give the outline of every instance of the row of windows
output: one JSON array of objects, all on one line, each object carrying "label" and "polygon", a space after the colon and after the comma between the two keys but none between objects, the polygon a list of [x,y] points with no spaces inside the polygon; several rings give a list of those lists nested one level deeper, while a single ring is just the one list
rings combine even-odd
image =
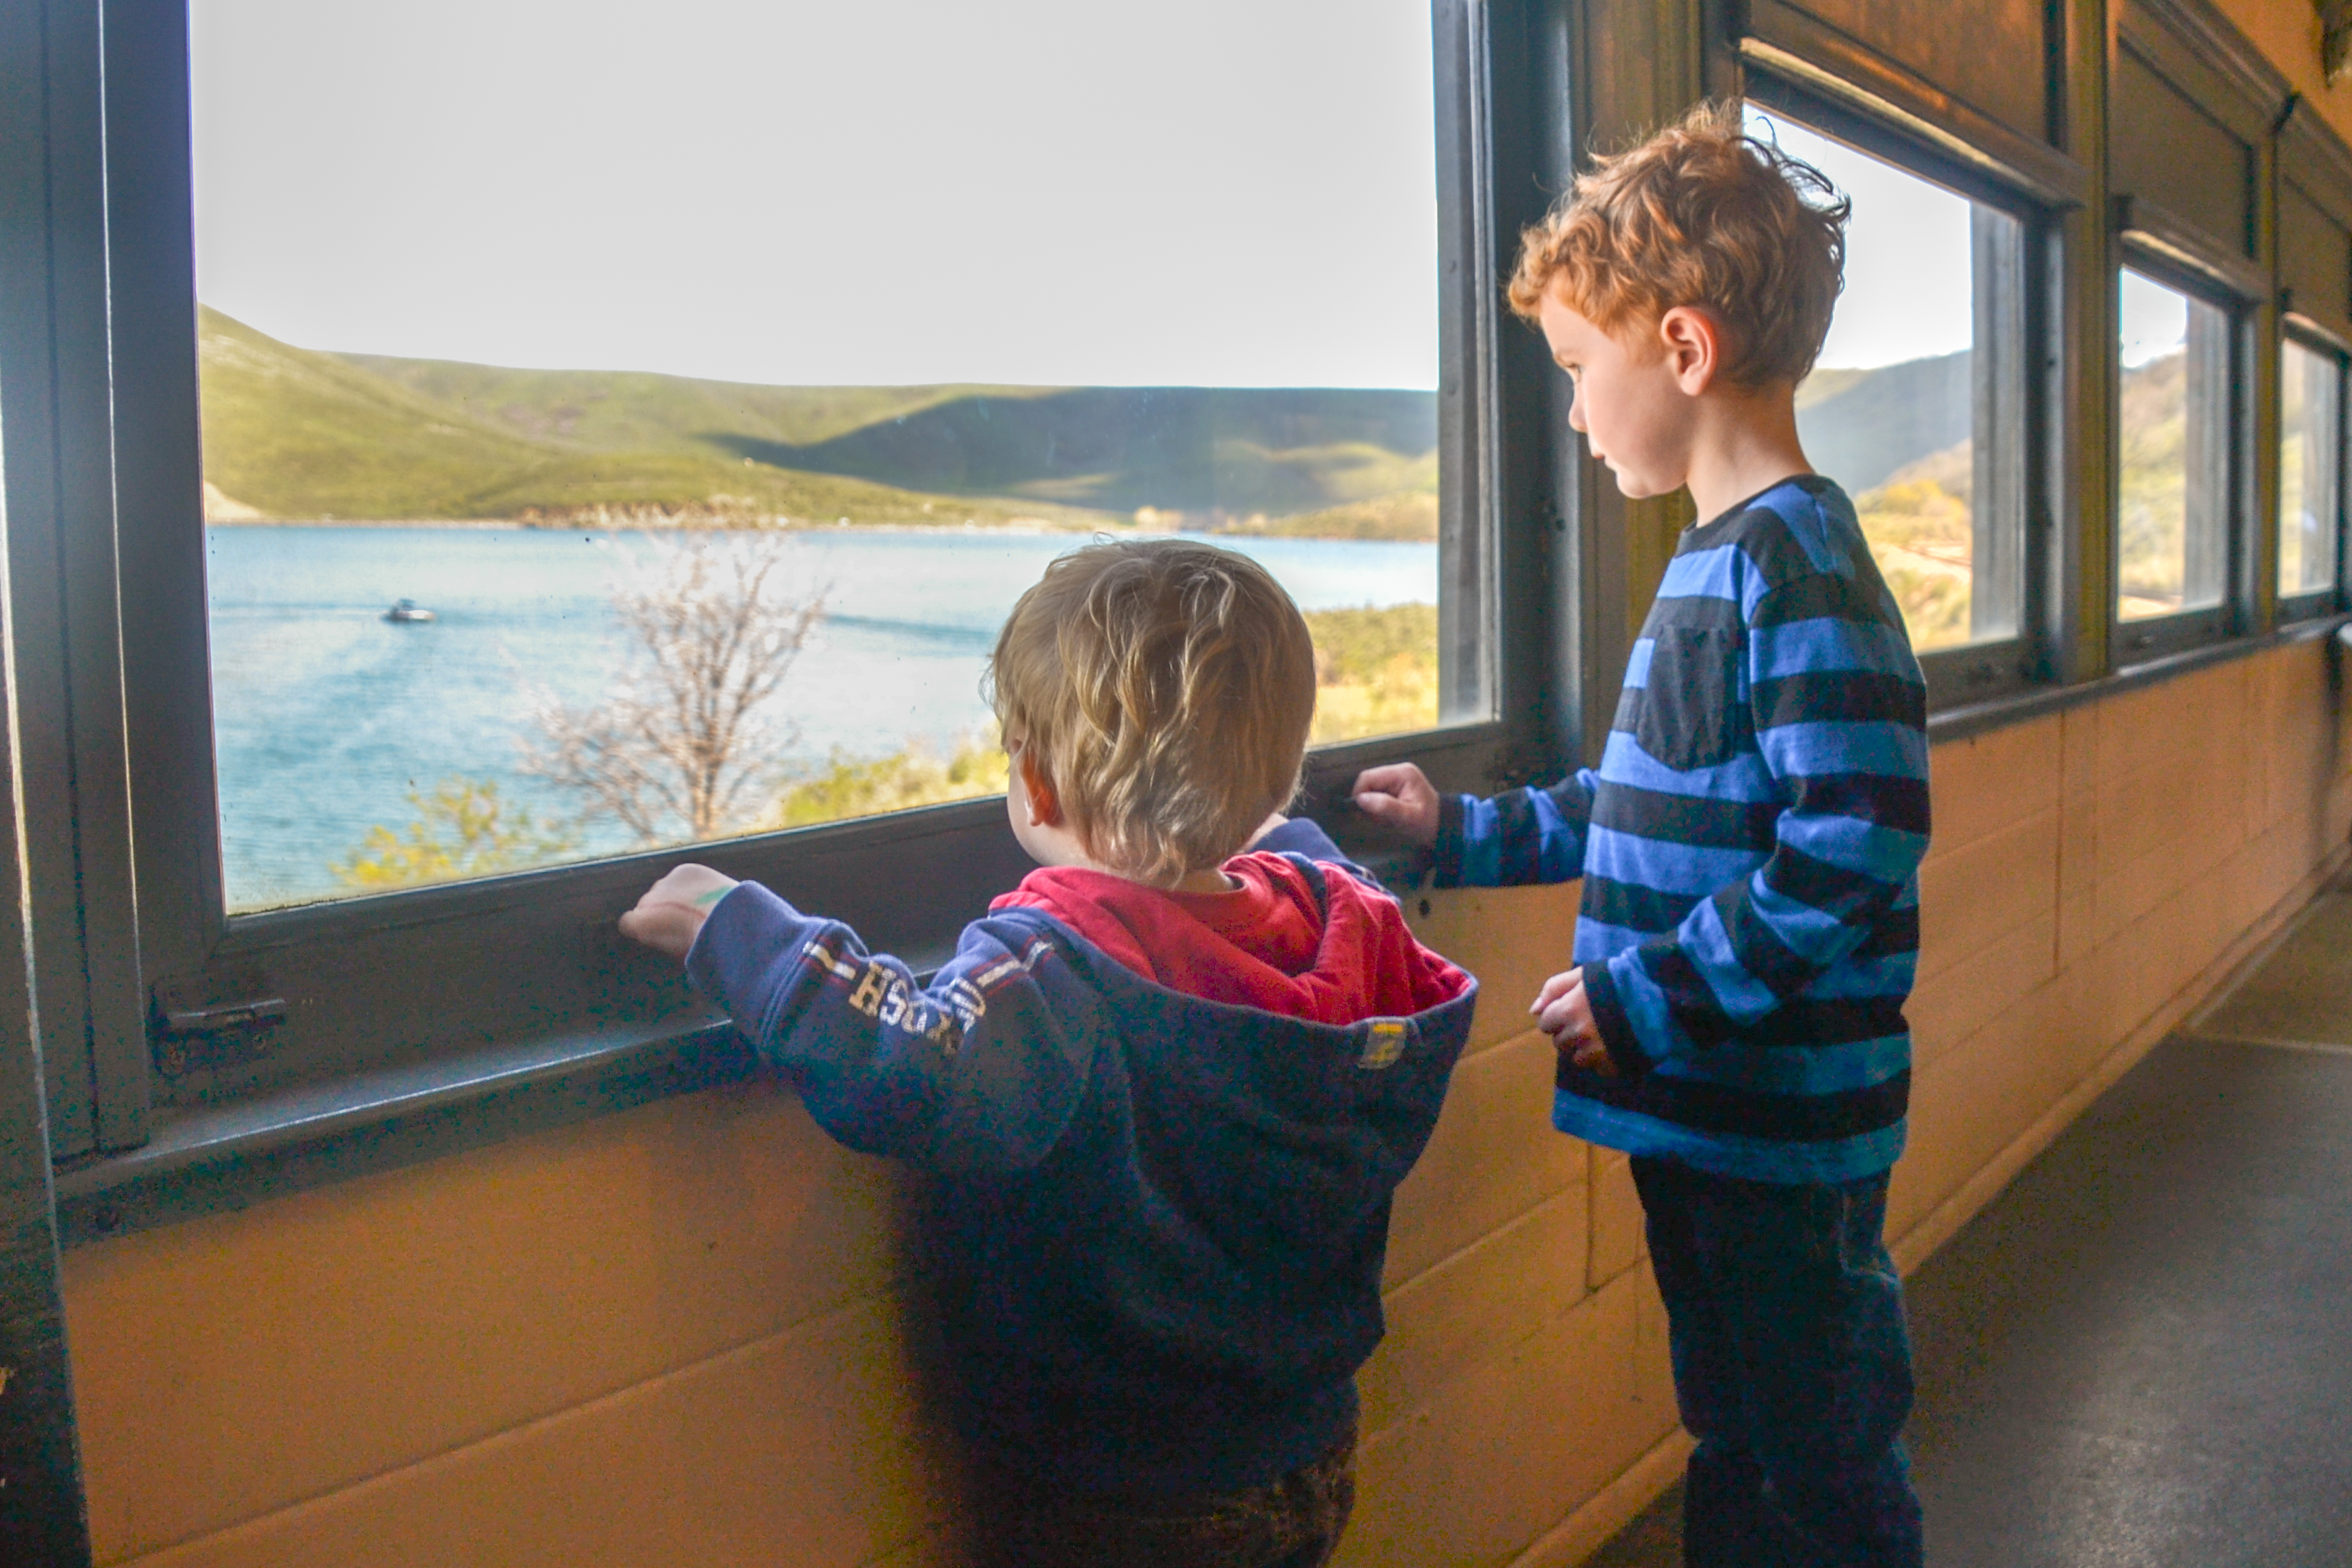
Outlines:
[{"label": "row of windows", "polygon": [[[1440,565],[1434,172],[1428,155],[1430,50],[1421,6],[1349,7],[1346,52],[1277,34],[1252,55],[1214,54],[1234,93],[1271,69],[1322,112],[1183,139],[1116,135],[1102,156],[1148,184],[1214,190],[1196,209],[1161,196],[1163,223],[1191,232],[1255,211],[1242,266],[1172,250],[1161,278],[1099,230],[999,278],[1001,309],[885,313],[880,301],[920,285],[884,268],[804,284],[787,267],[707,283],[701,246],[656,269],[585,246],[492,262],[423,239],[518,182],[523,211],[564,204],[562,168],[477,124],[461,162],[432,137],[383,141],[373,127],[390,107],[344,78],[299,147],[269,134],[258,81],[299,47],[340,57],[349,40],[320,16],[264,49],[254,15],[197,13],[194,167],[212,681],[226,908],[248,912],[992,794],[1003,780],[977,676],[994,628],[1042,564],[1090,535],[1202,528],[1270,564],[1313,618],[1323,659],[1320,742],[1426,729],[1440,717]],[[1853,203],[1844,292],[1819,368],[1799,392],[1801,434],[1815,465],[1848,486],[1920,652],[2009,643],[2020,635],[2027,520],[2021,288],[2029,222],[1765,110],[1752,127],[1824,171]],[[2230,310],[2129,268],[2120,274],[2116,619],[2133,625],[2221,606],[2230,591],[2236,333]],[[2341,357],[2291,341],[2282,387],[2279,594],[2309,612],[2336,583]],[[897,136],[790,151],[768,171],[806,210],[717,238],[773,248],[807,229],[858,231],[896,222]],[[524,35],[452,58],[416,27],[371,81],[416,85],[524,70]],[[1366,233],[1356,309],[1287,310],[1277,296],[1341,224]],[[969,212],[958,250],[1002,245],[1070,209],[1066,189],[1038,185]],[[717,662],[663,610],[691,600],[709,641],[763,619],[790,629],[762,670]],[[727,120],[684,120],[646,167],[719,162]],[[1139,307],[1107,338],[1070,298],[1114,268]],[[1022,26],[990,30],[987,78],[1033,56],[1052,18],[1039,6]],[[668,723],[680,696],[761,699],[733,729]],[[1357,149],[1353,175],[1318,163],[1319,201],[1294,202],[1288,175],[1332,139]],[[1009,155],[1023,126],[977,116],[961,155],[980,164]],[[970,114],[953,96],[905,107],[901,138]],[[327,160],[351,191],[322,217],[309,178]],[[623,68],[585,39],[571,71]],[[1491,700],[1451,705],[1454,722],[1490,718]]]},{"label": "row of windows", "polygon": [[[115,536],[12,528],[37,928],[86,934],[37,946],[58,1145],[101,1151],[320,1080],[403,1084],[420,1063],[536,1062],[676,1035],[698,1016],[675,978],[614,943],[610,920],[680,848],[854,922],[876,943],[920,957],[1024,869],[994,800],[1004,776],[977,681],[996,626],[1048,559],[1097,534],[1204,533],[1265,560],[1308,612],[1319,653],[1318,785],[1374,757],[1414,756],[1445,786],[1478,789],[1567,767],[1623,652],[1579,605],[1622,599],[1625,571],[1564,426],[1566,390],[1496,306],[1515,229],[1559,183],[1538,149],[1570,143],[1569,95],[1525,70],[1544,9],[1464,0],[1222,0],[1129,12],[1061,0],[877,18],[842,7],[677,5],[651,30],[573,18],[552,39],[517,0],[381,11],[199,0],[184,30],[127,22],[106,36],[108,92],[55,99],[110,170],[100,233],[112,292],[76,322],[58,302],[54,385],[13,362],[5,394],[65,386],[78,353],[111,381],[106,414],[64,429],[100,451]],[[2277,450],[2254,450],[2258,301],[2149,250],[2115,252],[2116,416],[2060,405],[2061,202],[1951,158],[1949,146],[1755,69],[1753,128],[1821,167],[1854,201],[1845,296],[1798,416],[1814,465],[1847,486],[1945,709],[2046,687],[2073,664],[2058,612],[2063,443],[2112,443],[2116,497],[2070,502],[2112,538],[2105,616],[2115,665],[2249,632],[2263,621],[2247,562],[2274,560],[2280,620],[2336,610],[2344,553],[2345,353],[2315,325],[2278,345]],[[2254,549],[2256,467],[2276,462],[2275,541]],[[11,517],[34,436],[9,408]],[[639,105],[622,113],[548,118],[555,102]],[[774,62],[799,62],[789,106],[772,91]],[[126,715],[112,760],[92,727]]]},{"label": "row of windows", "polygon": [[[1853,491],[1864,531],[1921,653],[2012,639],[2020,629],[2026,523],[2021,462],[2002,459],[2026,438],[2022,388],[1999,379],[2026,353],[2020,311],[2002,307],[2023,266],[2025,222],[1769,112],[1751,111],[1755,130],[1823,170],[1854,202],[1845,286],[1820,367],[1799,391],[1800,428],[1812,463]],[[2126,266],[2116,273],[2118,399],[2115,612],[2127,651],[2158,647],[2168,623],[2229,601],[2238,529],[2258,524],[2242,514],[2235,478],[2247,461],[2239,392],[2251,370],[2240,348],[2242,308]],[[2282,344],[2274,559],[2280,619],[2308,618],[2337,608],[2342,531],[2345,353],[2319,340],[2286,336]]]}]

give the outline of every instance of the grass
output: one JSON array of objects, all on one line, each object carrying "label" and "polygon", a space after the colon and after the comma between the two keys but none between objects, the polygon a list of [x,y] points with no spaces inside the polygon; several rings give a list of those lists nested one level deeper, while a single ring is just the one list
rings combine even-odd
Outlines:
[{"label": "grass", "polygon": [[1305,615],[1316,646],[1318,694],[1311,740],[1327,743],[1432,727],[1438,722],[1438,614],[1434,604],[1410,603],[1386,607],[1319,611]]},{"label": "grass", "polygon": [[943,757],[920,740],[892,755],[861,759],[835,750],[824,767],[787,787],[761,824],[763,830],[797,827],[1003,793],[1008,788],[1009,760],[992,729],[985,735],[961,739]]}]

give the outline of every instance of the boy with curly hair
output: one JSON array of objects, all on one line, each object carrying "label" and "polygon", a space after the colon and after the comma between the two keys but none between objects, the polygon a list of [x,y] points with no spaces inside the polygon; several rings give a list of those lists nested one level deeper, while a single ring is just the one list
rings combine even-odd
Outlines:
[{"label": "boy with curly hair", "polygon": [[1411,764],[1368,769],[1355,783],[1361,809],[1433,845],[1441,884],[1584,881],[1572,966],[1546,982],[1530,1008],[1560,1051],[1553,1120],[1563,1132],[1630,1153],[1670,1333],[1679,1407],[1697,1443],[1685,1480],[1685,1560],[1696,1568],[1916,1568],[1921,1519],[1897,1437],[1913,1394],[1900,1285],[1882,1238],[1888,1173],[1903,1146],[1911,1056],[1906,1017],[1917,946],[1917,877],[1930,832],[1924,679],[1846,495],[1809,466],[1798,439],[1793,392],[1818,355],[1842,282],[1845,204],[1818,172],[1745,133],[1737,108],[1705,106],[1628,152],[1599,160],[1546,220],[1528,230],[1508,296],[1576,384],[1570,421],[1629,497],[1690,490],[1702,520],[1684,532],[1634,648],[1601,764],[1552,785],[1486,799],[1439,796]]},{"label": "boy with curly hair", "polygon": [[1099,543],[1057,559],[1015,607],[991,660],[992,694],[1013,763],[1007,806],[1013,832],[1041,867],[964,930],[955,956],[928,980],[762,887],[688,864],[666,874],[621,921],[625,934],[678,957],[768,1062],[791,1074],[817,1123],[850,1147],[905,1157],[941,1174],[932,1202],[959,1419],[978,1454],[985,1560],[1024,1568],[1315,1568],[1335,1550],[1351,1502],[1357,1371],[1382,1333],[1380,1288],[1391,1193],[1427,1140],[1475,1007],[1475,981],[1413,939],[1394,900],[1309,823],[1278,815],[1297,789],[1316,695],[1312,642],[1296,605],[1255,561],[1201,543]]}]

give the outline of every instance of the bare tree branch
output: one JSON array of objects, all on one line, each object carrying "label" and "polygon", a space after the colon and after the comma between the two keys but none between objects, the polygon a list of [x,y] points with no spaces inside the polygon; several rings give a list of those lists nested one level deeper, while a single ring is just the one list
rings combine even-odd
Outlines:
[{"label": "bare tree branch", "polygon": [[746,794],[763,806],[780,772],[780,754],[797,731],[775,717],[771,705],[824,612],[824,590],[794,595],[783,583],[791,537],[778,532],[709,531],[646,539],[650,559],[632,557],[632,570],[613,590],[613,612],[630,645],[613,691],[603,703],[580,707],[538,693],[533,706],[534,737],[524,739],[522,768],[585,796],[587,812],[612,816],[646,844],[675,839],[677,823],[697,841],[746,823]]}]

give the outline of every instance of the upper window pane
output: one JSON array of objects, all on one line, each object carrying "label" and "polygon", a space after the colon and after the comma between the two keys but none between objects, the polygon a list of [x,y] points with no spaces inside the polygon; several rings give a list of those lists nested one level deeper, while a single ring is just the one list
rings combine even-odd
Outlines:
[{"label": "upper window pane", "polygon": [[2119,350],[2122,370],[2119,420],[2118,618],[2128,622],[2217,605],[2226,591],[2230,319],[2221,309],[2126,268],[2120,282]]},{"label": "upper window pane", "polygon": [[255,909],[850,816],[1002,789],[1003,769],[977,682],[1002,618],[1050,559],[1097,533],[1205,532],[1266,562],[1309,614],[1322,658],[1318,740],[1423,728],[1437,722],[1437,253],[1428,0],[1221,0],[1171,9],[1052,0],[878,6],[701,0],[662,7],[438,0],[385,9],[280,0],[194,0],[193,25],[200,345],[222,841],[229,907]]},{"label": "upper window pane", "polygon": [[2283,343],[2281,368],[2281,436],[2277,592],[2289,598],[2333,589],[2336,581],[2341,494],[2341,363],[2336,358],[2288,340]]},{"label": "upper window pane", "polygon": [[1810,462],[1849,490],[1874,554],[1921,652],[2013,635],[2017,628],[2023,531],[2022,225],[2010,214],[1963,197],[1780,117],[1750,110],[1752,128],[1822,171],[1853,202],[1843,289],[1816,370],[1798,390],[1798,426]]}]

